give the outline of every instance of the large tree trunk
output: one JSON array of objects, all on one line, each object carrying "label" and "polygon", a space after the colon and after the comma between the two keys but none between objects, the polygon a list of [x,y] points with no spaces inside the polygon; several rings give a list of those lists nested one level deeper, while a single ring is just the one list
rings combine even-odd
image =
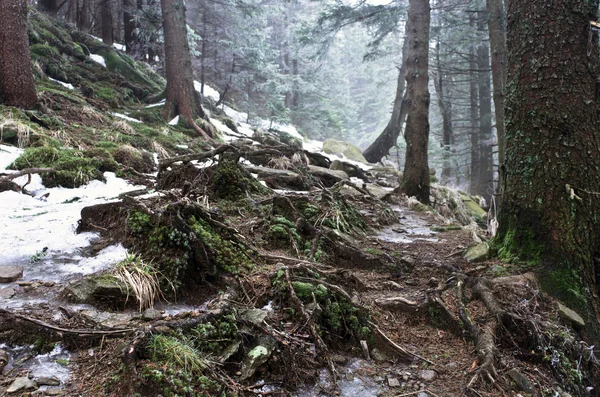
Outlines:
[{"label": "large tree trunk", "polygon": [[428,69],[430,14],[429,0],[410,0],[408,13],[409,39],[407,66],[407,98],[409,103],[405,137],[407,148],[401,191],[409,196],[415,196],[421,203],[430,204],[430,176],[428,162],[429,110]]},{"label": "large tree trunk", "polygon": [[451,175],[451,147],[453,144],[454,139],[452,125],[452,104],[448,97],[446,88],[447,84],[444,79],[444,73],[442,69],[440,57],[440,43],[438,40],[436,47],[436,68],[434,85],[438,100],[438,105],[442,118],[442,137],[443,159],[441,178],[441,182],[446,184],[450,181]]},{"label": "large tree trunk", "polygon": [[487,0],[486,5],[489,16],[488,21],[488,26],[491,54],[491,62],[493,89],[493,94],[495,115],[498,147],[498,157],[499,165],[498,169],[499,179],[498,187],[502,186],[501,181],[503,177],[502,166],[504,162],[505,134],[504,97],[504,89],[506,81],[506,27],[503,0]]},{"label": "large tree trunk", "polygon": [[[471,44],[469,51],[469,81],[470,103],[470,109],[469,113],[470,117],[470,149],[471,153],[470,166],[469,191],[472,194],[477,194],[477,189],[479,181],[480,153],[479,138],[480,133],[479,116],[479,111],[478,107],[479,103],[477,79],[477,56],[475,46]],[[474,30],[476,26],[476,19],[474,13],[471,13],[469,17],[470,25]]]},{"label": "large tree trunk", "polygon": [[27,0],[0,0],[0,56],[0,102],[6,105],[19,107],[27,109],[33,108],[37,102],[37,98],[28,44],[27,25]]},{"label": "large tree trunk", "polygon": [[206,132],[197,125],[194,120],[199,117],[205,117],[201,104],[200,97],[194,87],[192,65],[187,36],[184,0],[161,0],[161,6],[163,18],[164,42],[167,83],[167,95],[164,112],[164,116],[167,120],[178,115],[204,137],[209,138]]},{"label": "large tree trunk", "polygon": [[89,32],[91,28],[91,19],[90,0],[82,0],[81,7],[79,11],[78,20],[78,29],[85,32]]},{"label": "large tree trunk", "polygon": [[405,96],[405,85],[407,65],[408,48],[409,38],[405,37],[403,46],[402,61],[398,76],[397,87],[392,114],[390,120],[382,132],[370,146],[363,152],[363,156],[371,163],[376,163],[389,154],[390,149],[396,145],[399,136],[408,111],[408,105]]},{"label": "large tree trunk", "polygon": [[[489,47],[486,41],[482,38],[485,36],[481,34],[482,42],[477,49],[478,83],[478,87],[480,104],[479,109],[480,115],[479,120],[480,124],[479,151],[479,177],[477,178],[478,184],[476,188],[476,194],[482,196],[489,203],[494,192],[493,185],[494,174],[493,169],[493,137],[491,99],[491,87],[490,64]],[[487,16],[486,12],[478,12],[478,32],[483,33],[485,31]]]},{"label": "large tree trunk", "polygon": [[135,31],[136,27],[135,14],[136,6],[134,0],[123,0],[123,15],[124,37],[124,41],[127,54],[134,54],[136,45],[136,38]]},{"label": "large tree trunk", "polygon": [[114,38],[113,37],[113,23],[111,3],[110,0],[104,0],[101,5],[102,29],[102,38],[104,43],[110,46],[112,46]]},{"label": "large tree trunk", "polygon": [[594,332],[594,342],[598,342],[598,329],[592,330],[598,323],[598,287],[600,268],[596,258],[600,257],[600,151],[600,134],[597,77],[600,72],[598,53],[598,33],[590,31],[589,22],[597,18],[598,0],[557,0],[509,1],[507,32],[508,76],[506,88],[506,119],[505,184],[500,215],[500,228],[495,240],[500,256],[506,259],[518,257],[521,261],[531,261],[542,265],[538,274],[542,287],[586,316],[589,331]]}]

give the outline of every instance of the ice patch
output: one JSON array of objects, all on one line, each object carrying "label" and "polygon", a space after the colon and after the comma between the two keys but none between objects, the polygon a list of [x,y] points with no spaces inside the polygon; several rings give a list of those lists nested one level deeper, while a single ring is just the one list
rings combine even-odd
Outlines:
[{"label": "ice patch", "polygon": [[113,116],[121,118],[131,122],[140,123],[142,123],[142,121],[128,116],[120,113],[112,112],[114,113],[111,113]]},{"label": "ice patch", "polygon": [[57,80],[50,77],[48,77],[49,79],[50,80],[59,84],[69,89],[74,90],[75,88],[72,84],[60,81],[61,80]]},{"label": "ice patch", "polygon": [[106,63],[105,59],[101,55],[95,54],[90,54],[90,59],[106,68]]}]

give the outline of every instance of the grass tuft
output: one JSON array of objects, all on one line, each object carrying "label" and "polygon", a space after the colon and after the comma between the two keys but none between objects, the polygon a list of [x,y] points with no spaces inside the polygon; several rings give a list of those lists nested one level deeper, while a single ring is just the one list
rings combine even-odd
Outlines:
[{"label": "grass tuft", "polygon": [[151,266],[145,263],[137,256],[131,255],[117,265],[114,271],[114,276],[126,284],[133,293],[138,302],[140,312],[147,308],[153,307],[155,301],[159,298],[165,298],[159,286],[158,272]]}]

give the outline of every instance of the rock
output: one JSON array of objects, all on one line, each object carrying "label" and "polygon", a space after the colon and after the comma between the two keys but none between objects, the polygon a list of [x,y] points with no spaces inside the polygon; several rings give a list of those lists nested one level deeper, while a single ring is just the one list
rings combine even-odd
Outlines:
[{"label": "rock", "polygon": [[58,387],[51,387],[53,388],[48,388],[45,390],[44,391],[43,395],[48,396],[59,396],[63,395],[63,389]]},{"label": "rock", "polygon": [[526,393],[531,393],[531,394],[535,392],[535,388],[528,378],[516,369],[514,368],[507,372],[507,376],[514,382],[518,389],[518,390],[522,391]]},{"label": "rock", "polygon": [[581,328],[585,327],[585,322],[581,316],[571,309],[567,307],[559,302],[557,302],[557,309],[560,315],[563,319],[572,323],[576,327]]},{"label": "rock", "polygon": [[221,362],[225,362],[232,356],[237,353],[241,345],[241,340],[238,340],[233,342],[229,345],[221,352],[220,356],[220,360]]},{"label": "rock", "polygon": [[253,349],[248,352],[247,356],[242,365],[240,377],[240,382],[253,376],[260,366],[268,360],[277,346],[276,340],[271,337],[263,337],[258,340],[257,344]]},{"label": "rock", "polygon": [[9,299],[13,297],[16,293],[16,289],[12,287],[8,287],[4,288],[1,288],[0,291],[0,298],[3,299]]},{"label": "rock", "polygon": [[349,178],[348,174],[343,171],[338,171],[312,165],[308,165],[308,171],[312,176],[316,177],[327,187],[331,187],[336,183],[343,180],[348,180]]},{"label": "rock", "polygon": [[23,275],[24,268],[20,266],[0,266],[0,283],[8,283],[13,282],[21,278]]},{"label": "rock", "polygon": [[40,377],[35,379],[35,383],[39,386],[59,386],[61,383],[59,379],[52,377]]},{"label": "rock", "polygon": [[0,373],[1,373],[4,367],[8,364],[9,360],[8,354],[5,350],[1,349],[0,350]]},{"label": "rock", "polygon": [[88,320],[94,323],[110,328],[125,326],[128,324],[131,319],[131,314],[121,313],[117,313],[105,312],[94,310],[84,310],[79,312],[79,314]]},{"label": "rock", "polygon": [[125,301],[127,297],[128,286],[113,276],[107,274],[97,275],[89,276],[69,284],[65,289],[65,294],[68,300],[75,303],[93,303],[98,300],[107,300],[114,302]]},{"label": "rock", "polygon": [[476,219],[484,219],[487,215],[486,211],[482,209],[474,197],[461,193],[460,196],[466,208],[469,215],[470,216]]},{"label": "rock", "polygon": [[371,357],[376,361],[380,361],[378,362],[384,361],[388,361],[391,359],[385,353],[381,351],[377,348],[373,348],[371,351]]},{"label": "rock", "polygon": [[363,178],[365,177],[364,173],[358,166],[345,162],[338,160],[334,160],[329,168],[332,170],[343,171],[351,177]]},{"label": "rock", "polygon": [[468,249],[464,256],[465,259],[470,263],[474,263],[486,260],[489,258],[489,244],[484,242],[473,246]]},{"label": "rock", "polygon": [[142,319],[148,321],[150,321],[155,320],[162,317],[162,313],[159,311],[153,308],[147,308],[142,314]]},{"label": "rock", "polygon": [[389,387],[400,387],[400,383],[398,379],[394,377],[389,377],[388,379],[388,383]]},{"label": "rock", "polygon": [[364,156],[362,154],[361,150],[356,146],[346,142],[333,140],[334,139],[328,139],[323,142],[323,150],[325,153],[337,155],[342,155],[351,160],[360,162],[364,163],[368,163]]},{"label": "rock", "polygon": [[377,184],[371,183],[367,183],[366,186],[367,190],[372,194],[378,199],[381,199],[389,194],[394,189],[383,187]]},{"label": "rock", "polygon": [[433,370],[421,370],[418,375],[420,379],[426,382],[434,382],[437,377],[437,373]]},{"label": "rock", "polygon": [[430,395],[428,393],[424,392],[419,392],[421,393],[418,393],[417,397],[429,397]]},{"label": "rock", "polygon": [[242,320],[250,322],[256,325],[261,325],[268,315],[268,311],[266,310],[253,308],[253,309],[244,310],[240,315],[240,317]]},{"label": "rock", "polygon": [[10,394],[11,393],[15,393],[19,391],[26,390],[34,389],[38,387],[37,386],[35,382],[27,377],[20,377],[15,379],[6,391]]}]

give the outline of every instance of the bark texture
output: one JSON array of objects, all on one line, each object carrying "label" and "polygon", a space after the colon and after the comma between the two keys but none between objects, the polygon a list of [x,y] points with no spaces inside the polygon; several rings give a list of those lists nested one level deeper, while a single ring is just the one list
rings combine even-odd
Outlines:
[{"label": "bark texture", "polygon": [[101,6],[102,28],[102,38],[104,43],[112,47],[113,41],[113,26],[112,9],[110,0],[104,0]]},{"label": "bark texture", "polygon": [[442,118],[442,135],[443,161],[441,177],[441,182],[445,184],[450,182],[452,166],[451,161],[451,147],[454,143],[454,138],[452,122],[452,103],[449,97],[449,91],[447,87],[450,83],[442,69],[440,57],[440,41],[438,41],[436,47],[436,68],[434,85],[438,100],[438,105]]},{"label": "bark texture", "polygon": [[125,47],[128,54],[133,54],[136,49],[136,41],[135,28],[136,30],[135,13],[136,5],[134,0],[123,0],[123,16],[124,38]]},{"label": "bark texture", "polygon": [[586,314],[590,331],[597,342],[598,309],[599,256],[600,220],[600,133],[598,120],[599,110],[596,78],[599,74],[598,33],[590,31],[589,21],[596,19],[598,0],[583,1],[569,0],[552,0],[509,1],[507,29],[508,77],[506,88],[506,168],[499,231],[495,241],[501,257],[532,261],[543,265],[538,274],[543,288],[576,310]]},{"label": "bark texture", "polygon": [[408,45],[408,37],[405,37],[403,46],[402,61],[398,76],[397,89],[394,101],[392,114],[390,120],[382,132],[370,146],[363,152],[363,156],[371,163],[376,163],[389,154],[390,149],[395,146],[402,129],[402,125],[406,117],[408,110],[407,102],[405,96],[405,85],[407,65]]},{"label": "bark texture", "polygon": [[0,0],[0,56],[0,98],[2,104],[28,109],[33,108],[37,102],[37,98],[29,50],[27,30],[27,0]]},{"label": "bark texture", "polygon": [[185,8],[183,0],[161,0],[161,6],[163,18],[163,24],[165,43],[165,56],[167,83],[167,95],[164,112],[165,120],[179,115],[202,136],[209,138],[208,134],[197,125],[194,120],[199,117],[205,117],[201,105],[200,98],[194,87],[192,63],[188,44],[185,13]]},{"label": "bark texture", "polygon": [[38,10],[44,12],[48,13],[53,16],[56,16],[58,9],[58,0],[39,0],[38,3]]},{"label": "bark texture", "polygon": [[421,203],[430,204],[430,176],[428,163],[429,111],[430,97],[428,87],[428,69],[430,14],[429,0],[410,0],[409,4],[408,19],[409,38],[406,81],[407,85],[408,112],[405,136],[407,147],[401,191],[409,196],[415,196]]},{"label": "bark texture", "polygon": [[[479,142],[480,129],[479,114],[479,95],[477,81],[477,55],[475,46],[471,45],[469,49],[469,64],[470,74],[469,85],[470,107],[469,111],[470,123],[470,146],[471,156],[470,167],[469,192],[472,194],[477,194],[477,189],[478,185],[480,161]],[[475,30],[476,24],[475,14],[471,13],[469,17],[470,26]]]}]

